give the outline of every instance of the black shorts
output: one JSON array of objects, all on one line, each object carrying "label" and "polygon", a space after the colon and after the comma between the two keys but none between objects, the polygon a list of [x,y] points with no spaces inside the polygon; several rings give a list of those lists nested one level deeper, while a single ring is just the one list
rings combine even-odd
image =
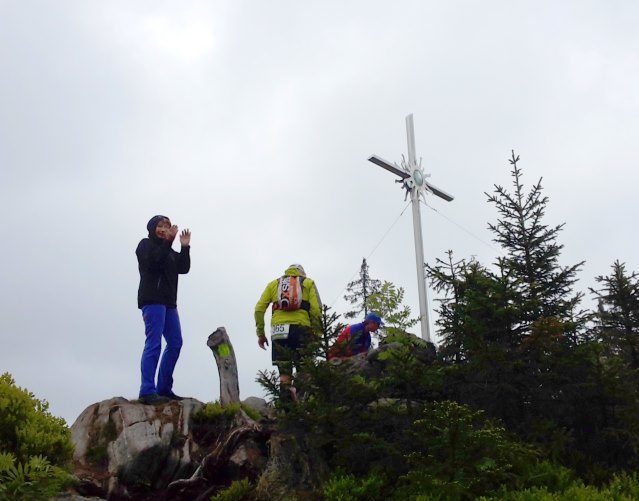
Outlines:
[{"label": "black shorts", "polygon": [[297,325],[290,325],[288,335],[286,338],[271,339],[272,349],[272,357],[273,365],[278,366],[281,374],[283,369],[290,374],[292,369],[292,365],[296,365],[299,361],[305,349],[308,348],[313,338],[311,329],[309,327]]}]

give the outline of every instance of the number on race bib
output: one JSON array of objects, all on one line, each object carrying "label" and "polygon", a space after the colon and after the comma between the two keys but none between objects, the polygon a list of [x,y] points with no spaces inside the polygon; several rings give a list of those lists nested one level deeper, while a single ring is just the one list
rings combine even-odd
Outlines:
[{"label": "number on race bib", "polygon": [[271,325],[271,339],[275,340],[280,339],[287,339],[288,337],[290,325],[286,324],[282,324],[278,325]]}]

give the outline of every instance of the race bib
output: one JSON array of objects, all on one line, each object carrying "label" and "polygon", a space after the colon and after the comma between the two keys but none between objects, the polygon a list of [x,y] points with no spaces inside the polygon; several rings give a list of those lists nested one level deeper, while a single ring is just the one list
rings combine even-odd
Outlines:
[{"label": "race bib", "polygon": [[287,339],[288,337],[290,325],[286,324],[279,325],[271,325],[271,339],[276,340]]}]

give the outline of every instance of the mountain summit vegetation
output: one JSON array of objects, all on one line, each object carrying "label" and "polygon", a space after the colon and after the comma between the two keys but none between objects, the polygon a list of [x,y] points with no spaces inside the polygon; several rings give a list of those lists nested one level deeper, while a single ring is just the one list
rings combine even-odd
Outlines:
[{"label": "mountain summit vegetation", "polygon": [[[206,479],[166,479],[177,493],[183,485],[193,489],[202,481],[210,499],[221,501],[262,500],[390,501],[465,500],[639,500],[639,351],[639,275],[617,259],[606,274],[595,277],[597,286],[589,290],[598,305],[593,312],[583,307],[584,295],[578,288],[583,261],[562,265],[560,236],[564,224],[552,225],[545,220],[549,202],[540,181],[525,189],[519,156],[510,157],[512,188],[496,185],[486,200],[496,208],[497,218],[487,226],[503,253],[489,264],[454,256],[453,251],[425,268],[437,296],[439,349],[408,332],[417,322],[403,302],[404,289],[386,281],[372,279],[365,259],[358,279],[350,283],[347,298],[352,309],[342,315],[347,319],[378,311],[387,323],[371,353],[339,361],[326,361],[327,350],[345,324],[328,306],[323,312],[324,334],[315,352],[305,358],[296,377],[299,402],[281,402],[276,372],[264,371],[257,376],[274,404],[260,416],[249,417],[244,411],[207,406],[196,424],[215,450],[223,451],[216,431],[225,430],[226,444],[237,445],[234,415],[241,413],[245,442],[267,455],[246,476],[239,468],[197,468],[211,473],[212,484]],[[44,499],[68,485],[72,446],[66,424],[48,413],[47,405],[16,385],[10,375],[0,376],[0,499]],[[140,499],[156,499],[160,494],[145,484]],[[184,448],[181,436],[171,437],[169,445]]]}]

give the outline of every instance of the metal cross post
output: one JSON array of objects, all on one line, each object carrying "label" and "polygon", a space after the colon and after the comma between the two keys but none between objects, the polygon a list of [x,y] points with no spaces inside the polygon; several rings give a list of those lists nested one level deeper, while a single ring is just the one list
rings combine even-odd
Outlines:
[{"label": "metal cross post", "polygon": [[452,201],[454,197],[426,181],[426,178],[431,176],[425,174],[421,165],[421,158],[419,164],[416,161],[413,115],[411,114],[406,117],[408,152],[408,161],[402,156],[402,165],[393,164],[375,155],[371,156],[368,160],[397,175],[402,179],[395,181],[400,182],[410,195],[412,206],[414,233],[416,265],[417,270],[421,331],[422,338],[429,342],[431,341],[428,309],[427,304],[427,294],[422,234],[421,217],[419,203],[421,198],[425,198],[425,193],[429,192],[447,201]]}]

